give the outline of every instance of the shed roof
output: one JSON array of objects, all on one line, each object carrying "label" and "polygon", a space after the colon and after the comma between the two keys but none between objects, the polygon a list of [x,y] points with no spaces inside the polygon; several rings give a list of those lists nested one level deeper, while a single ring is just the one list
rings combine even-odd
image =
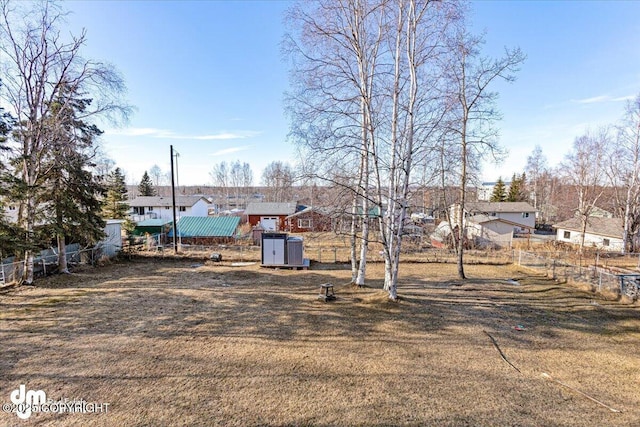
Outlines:
[{"label": "shed roof", "polygon": [[536,209],[528,203],[524,202],[467,202],[464,209],[469,212],[478,212],[482,213],[486,212],[507,213],[536,212]]},{"label": "shed roof", "polygon": [[292,202],[282,203],[277,203],[253,202],[248,204],[244,214],[249,215],[290,215],[296,212],[297,204]]},{"label": "shed roof", "polygon": [[[233,237],[240,222],[240,217],[199,217],[185,216],[181,217],[177,225],[178,229],[178,235],[182,237]],[[168,234],[169,237],[173,237],[173,228]]]},{"label": "shed roof", "polygon": [[318,214],[326,216],[330,216],[332,214],[331,213],[328,208],[318,207],[305,207],[305,208],[290,215],[286,217],[288,219],[297,217],[306,214],[313,212],[317,213]]},{"label": "shed roof", "polygon": [[[589,217],[587,222],[586,233],[617,238],[623,238],[623,223],[622,219],[618,218]],[[582,227],[580,218],[573,218],[553,225],[553,228],[579,232],[582,232]]]},{"label": "shed roof", "polygon": [[[129,206],[134,207],[169,207],[173,206],[173,202],[172,197],[150,196],[140,196],[128,202]],[[204,200],[208,204],[209,202],[203,196],[176,196],[176,206],[180,206],[191,207],[196,204],[200,199]]]},{"label": "shed roof", "polygon": [[161,218],[157,219],[148,219],[141,221],[136,224],[137,227],[160,227],[168,224],[172,222],[172,219],[164,218]]},{"label": "shed roof", "polygon": [[535,227],[528,226],[523,224],[511,221],[501,218],[489,216],[483,214],[474,215],[469,217],[469,221],[478,224],[485,224],[491,222],[499,222],[513,226],[522,228],[527,229],[534,229]]}]

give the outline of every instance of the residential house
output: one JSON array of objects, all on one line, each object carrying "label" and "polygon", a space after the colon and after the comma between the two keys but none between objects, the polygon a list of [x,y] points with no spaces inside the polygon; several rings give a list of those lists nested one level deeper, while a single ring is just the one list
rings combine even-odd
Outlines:
[{"label": "residential house", "polygon": [[[173,197],[151,196],[140,196],[128,202],[132,209],[131,213],[132,219],[137,222],[147,219],[173,219]],[[206,217],[215,211],[214,206],[209,200],[202,196],[175,196],[176,217],[189,216]]]},{"label": "residential house", "polygon": [[[619,218],[593,217],[589,217],[584,235],[584,245],[610,251],[619,251],[623,250],[623,220]],[[583,234],[581,220],[577,217],[552,225],[556,230],[556,241],[563,242],[579,245]]]},{"label": "residential house", "polygon": [[254,227],[259,225],[264,231],[282,231],[286,230],[287,221],[287,217],[293,214],[297,211],[297,204],[292,202],[286,203],[254,202],[248,204],[245,212],[249,224]]},{"label": "residential house", "polygon": [[326,209],[311,207],[305,207],[305,208],[286,217],[285,222],[287,231],[296,233],[309,232],[322,232],[331,231],[333,228],[333,223],[331,215]]},{"label": "residential house", "polygon": [[490,246],[511,247],[515,230],[527,229],[527,233],[533,233],[534,227],[529,228],[518,223],[506,219],[493,216],[489,216],[482,214],[467,217],[467,234],[468,238],[473,238],[475,245],[481,247]]},{"label": "residential house", "polygon": [[[527,228],[520,224],[501,218],[479,214],[466,217],[465,226],[466,235],[464,240],[477,247],[511,247],[513,240],[514,230]],[[450,239],[451,229],[447,221],[442,221],[431,234],[431,244],[435,247],[445,247]],[[527,230],[533,234],[533,226]]]},{"label": "residential house", "polygon": [[[177,224],[177,235],[179,240],[182,245],[200,245],[209,246],[222,243],[232,243],[235,239],[240,221],[240,218],[231,216],[223,217],[204,217],[182,216]],[[174,233],[173,228],[168,234],[168,239],[173,239]]]},{"label": "residential house", "polygon": [[[508,222],[513,223],[513,232],[518,233],[531,233],[535,228],[536,209],[526,202],[469,202],[465,204],[465,217],[471,217],[479,215],[483,215],[492,218],[504,220],[504,224]],[[454,223],[458,222],[460,211],[460,204],[455,204],[450,207],[450,214]]]}]

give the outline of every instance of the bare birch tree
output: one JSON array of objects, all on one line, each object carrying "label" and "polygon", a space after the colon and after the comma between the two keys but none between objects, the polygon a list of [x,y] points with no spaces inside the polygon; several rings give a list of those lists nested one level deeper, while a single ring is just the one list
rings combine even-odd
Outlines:
[{"label": "bare birch tree", "polygon": [[17,120],[12,143],[13,159],[12,165],[23,192],[20,202],[18,222],[25,234],[24,268],[21,282],[28,284],[33,283],[33,251],[38,247],[34,228],[42,212],[36,201],[43,187],[43,163],[51,147],[47,138],[46,117],[51,117],[51,107],[61,85],[67,85],[73,92],[91,96],[93,101],[91,107],[79,119],[106,117],[128,113],[128,109],[120,97],[124,90],[124,83],[119,74],[108,64],[82,59],[81,50],[86,41],[86,32],[82,31],[79,36],[63,37],[59,29],[64,23],[64,14],[54,2],[22,3],[3,0],[0,4],[0,49],[5,87],[1,94],[3,99],[10,107]]},{"label": "bare birch tree", "polygon": [[535,209],[539,209],[543,201],[543,175],[547,168],[547,161],[540,146],[537,144],[531,154],[527,157],[527,161],[525,169],[528,178],[532,188],[532,203]]},{"label": "bare birch tree", "polygon": [[224,161],[214,164],[213,168],[209,173],[212,184],[216,186],[220,187],[223,193],[224,202],[220,204],[224,209],[228,209],[229,199],[229,177],[230,173],[228,164]]},{"label": "bare birch tree", "polygon": [[623,243],[622,252],[629,251],[633,252],[637,247],[637,237],[640,230],[640,94],[635,99],[627,103],[624,115],[617,129],[617,143],[613,155],[609,157],[608,170],[610,181],[614,188],[620,189],[622,197],[618,197],[617,203],[621,210],[623,221]]},{"label": "bare birch tree", "polygon": [[566,154],[560,169],[563,173],[565,184],[571,186],[576,193],[578,204],[575,211],[580,220],[581,226],[581,234],[579,248],[579,253],[583,252],[586,231],[591,214],[604,192],[605,178],[605,164],[610,146],[610,137],[608,129],[602,128],[595,132],[588,132],[574,140],[571,151]]},{"label": "bare birch tree", "polygon": [[457,255],[458,276],[464,280],[464,248],[466,236],[465,206],[467,195],[467,190],[473,170],[477,170],[479,161],[487,158],[500,159],[503,151],[498,142],[498,133],[494,123],[501,118],[495,106],[498,93],[490,89],[497,80],[511,82],[515,80],[514,74],[524,59],[523,53],[517,48],[512,50],[506,49],[503,57],[495,59],[482,56],[481,47],[484,39],[470,34],[463,23],[454,31],[449,43],[451,55],[445,67],[448,81],[449,119],[448,130],[457,141],[460,163],[458,171],[459,198],[456,217],[457,223],[452,225]]},{"label": "bare birch tree", "polygon": [[[389,293],[389,299],[397,299],[397,287],[399,275],[400,255],[409,200],[411,195],[411,178],[414,166],[419,161],[427,161],[426,151],[430,151],[444,115],[437,98],[441,71],[437,67],[437,58],[445,53],[442,48],[448,26],[458,18],[455,4],[418,0],[396,1],[395,14],[390,13],[392,21],[386,25],[394,30],[389,32],[396,35],[390,55],[393,59],[393,77],[390,83],[390,136],[388,145],[379,148],[378,155],[374,157],[377,182],[378,204],[387,207],[380,221],[380,231],[385,262],[385,288]],[[387,180],[386,190],[381,182]]]},{"label": "bare birch tree", "polygon": [[[306,126],[295,125],[294,133],[301,143],[312,149],[316,147],[324,152],[355,151],[358,156],[357,167],[354,171],[352,215],[352,255],[355,253],[355,231],[360,228],[360,247],[357,269],[352,270],[354,284],[364,286],[371,217],[371,158],[376,149],[376,112],[374,84],[378,71],[378,61],[384,34],[382,26],[384,1],[366,0],[322,0],[314,2],[297,3],[291,10],[289,17],[297,34],[287,39],[287,49],[295,62],[292,69],[292,80],[296,83],[295,92],[290,95],[290,112]],[[329,131],[324,133],[319,127],[320,123],[330,124]],[[312,138],[318,136],[326,144],[319,146]],[[356,259],[352,256],[352,265],[356,266]]]},{"label": "bare birch tree", "polygon": [[270,201],[278,203],[290,201],[291,196],[290,194],[294,179],[293,168],[287,163],[279,161],[273,161],[267,165],[263,171],[262,178],[262,184],[268,187],[271,194]]}]

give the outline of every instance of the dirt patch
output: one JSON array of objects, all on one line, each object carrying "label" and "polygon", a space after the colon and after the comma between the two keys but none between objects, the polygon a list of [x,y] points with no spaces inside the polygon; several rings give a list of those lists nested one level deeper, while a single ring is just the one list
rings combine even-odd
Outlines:
[{"label": "dirt patch", "polygon": [[[382,288],[382,265],[370,264],[367,288],[350,287],[350,270],[340,265],[306,271],[263,269],[256,265],[234,266],[206,261],[146,259],[115,264],[39,281],[36,287],[22,287],[0,294],[0,401],[10,404],[9,393],[23,383],[28,389],[43,390],[54,400],[66,398],[108,403],[108,414],[33,414],[26,425],[287,425],[513,425],[532,426],[637,425],[640,421],[640,363],[640,310],[637,304],[595,298],[592,294],[507,266],[467,266],[468,281],[456,280],[454,264],[418,264],[406,266],[399,287],[400,301],[390,302]],[[322,283],[334,283],[337,299],[327,303],[317,298]],[[622,412],[615,413],[567,387],[543,377],[543,373]],[[15,415],[2,413],[0,426],[23,423]]]}]

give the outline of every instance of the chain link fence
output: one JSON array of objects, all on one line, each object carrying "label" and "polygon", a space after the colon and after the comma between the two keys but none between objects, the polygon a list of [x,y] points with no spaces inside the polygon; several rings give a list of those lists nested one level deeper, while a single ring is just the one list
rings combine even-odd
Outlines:
[{"label": "chain link fence", "polygon": [[[101,244],[91,248],[80,249],[79,244],[67,245],[66,252],[67,263],[70,269],[75,266],[84,264],[93,265],[97,264],[101,259],[113,257],[119,253],[121,249],[119,246],[110,244]],[[47,249],[34,257],[34,277],[44,277],[58,271],[58,253],[57,249]],[[1,261],[0,267],[0,285],[4,285],[13,283],[19,280],[23,277],[25,260],[16,261],[14,256]]]},{"label": "chain link fence", "polygon": [[[516,264],[542,272],[548,277],[566,282],[587,284],[591,287],[592,291],[601,293],[605,292],[620,295],[625,295],[635,301],[639,296],[640,274],[631,270],[616,267],[598,266],[599,256],[595,257],[593,265],[576,265],[561,258],[555,253],[539,253],[519,250],[517,254]],[[633,259],[637,254],[629,254]]]}]

